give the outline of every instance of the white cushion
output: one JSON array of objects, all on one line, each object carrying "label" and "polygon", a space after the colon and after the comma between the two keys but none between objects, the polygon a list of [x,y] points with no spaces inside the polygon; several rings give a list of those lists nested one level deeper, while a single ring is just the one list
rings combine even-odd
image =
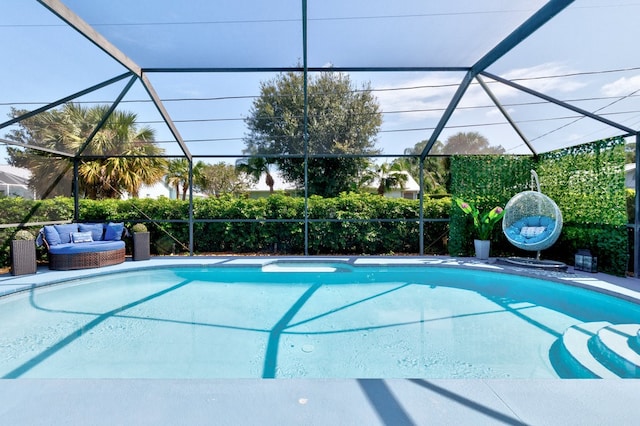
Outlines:
[{"label": "white cushion", "polygon": [[91,231],[87,231],[85,232],[75,232],[71,233],[71,239],[73,243],[82,243],[93,242],[92,233]]},{"label": "white cushion", "polygon": [[520,235],[526,238],[530,238],[538,235],[542,233],[546,230],[546,227],[542,226],[538,226],[540,227],[523,227],[521,230]]}]

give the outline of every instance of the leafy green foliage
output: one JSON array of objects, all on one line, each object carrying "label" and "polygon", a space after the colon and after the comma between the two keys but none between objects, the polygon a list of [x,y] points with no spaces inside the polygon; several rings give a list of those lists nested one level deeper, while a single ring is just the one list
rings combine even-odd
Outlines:
[{"label": "leafy green foliage", "polygon": [[[530,169],[536,169],[540,179],[541,191],[554,200],[562,212],[564,225],[559,240],[549,249],[544,252],[544,256],[571,264],[578,249],[586,248],[599,258],[599,270],[618,275],[625,275],[628,261],[628,239],[627,232],[629,196],[624,190],[624,142],[622,138],[614,138],[543,154],[535,162],[534,158],[505,156],[454,156],[451,163],[452,183],[452,194],[474,203],[481,209],[489,209],[496,205],[504,205],[514,194],[530,189]],[[451,211],[449,250],[452,255],[469,255],[471,251],[471,222],[457,207]],[[502,235],[498,235],[491,250],[496,255],[506,255],[531,256],[531,253],[513,248]]]},{"label": "leafy green foliage", "polygon": [[[419,249],[419,204],[417,200],[391,199],[372,194],[343,193],[334,198],[311,197],[308,201],[310,254],[366,254],[417,253]],[[280,194],[275,194],[266,198],[250,199],[227,196],[194,199],[194,252],[199,253],[257,253],[303,254],[304,250],[304,199]],[[79,220],[88,222],[122,221],[130,230],[135,223],[145,223],[151,233],[151,241],[155,243],[155,252],[188,251],[188,202],[180,200],[158,199],[140,199],[110,200],[80,200]],[[35,210],[28,221],[70,220],[73,215],[73,199],[65,198],[35,202],[16,198],[0,198],[0,209],[9,212],[6,223],[21,223],[26,211]],[[424,217],[440,220],[436,222],[425,221],[425,247],[429,253],[444,254],[448,227],[446,219],[450,208],[451,199],[424,199]],[[0,264],[8,264],[8,241],[16,229],[2,230],[4,248],[0,253]],[[31,230],[34,234],[39,231],[37,227]]]},{"label": "leafy green foliage", "polygon": [[219,162],[214,164],[205,164],[199,173],[200,177],[196,182],[197,184],[195,189],[205,194],[218,197],[225,193],[237,195],[247,190],[248,186],[248,182],[245,178],[235,166],[223,162]]},{"label": "leafy green foliage", "polygon": [[[155,137],[154,130],[147,126],[138,127],[136,113],[115,110],[111,113],[101,129],[96,132],[95,128],[107,115],[111,106],[101,105],[86,107],[71,102],[23,120],[7,135],[8,139],[24,144],[41,147],[71,155],[94,155],[111,157],[79,162],[78,166],[80,191],[86,198],[119,198],[124,191],[136,197],[142,184],[152,184],[161,180],[166,168],[166,160],[156,157],[165,151],[153,143]],[[30,184],[41,198],[59,195],[71,195],[73,161],[45,152],[11,147],[7,149],[11,165],[28,168],[32,173]],[[27,111],[12,109],[12,116],[18,117]]]},{"label": "leafy green foliage", "polygon": [[32,232],[29,231],[25,229],[21,229],[16,232],[13,238],[15,240],[34,240],[35,238]]},{"label": "leafy green foliage", "polygon": [[476,155],[497,154],[504,154],[506,150],[501,146],[492,146],[487,138],[476,132],[459,132],[447,138],[440,151],[431,149],[433,154],[439,153],[455,155],[456,154],[472,154]]},{"label": "leafy green foliage", "polygon": [[635,189],[625,189],[627,217],[627,222],[632,224],[635,220]]},{"label": "leafy green foliage", "polygon": [[148,232],[147,226],[142,223],[135,223],[131,228],[131,232],[136,233],[141,232],[143,232],[141,233]]},{"label": "leafy green foliage", "polygon": [[[545,256],[571,264],[577,249],[587,248],[599,258],[599,270],[623,276],[627,269],[629,240],[626,227],[633,202],[633,191],[624,190],[624,152],[622,139],[610,139],[543,155],[536,161],[530,157],[502,156],[455,156],[451,158],[451,186],[453,195],[472,203],[483,211],[505,205],[513,195],[530,188],[530,169],[536,169],[540,177],[541,189],[557,203],[563,213],[564,225],[560,238],[553,247],[545,251]],[[330,199],[312,195],[307,202],[309,222],[309,254],[366,254],[417,253],[419,249],[419,204],[416,200],[392,199],[370,194],[342,193]],[[269,197],[255,200],[226,196],[194,200],[194,248],[197,253],[214,252],[258,252],[302,254],[304,250],[305,199],[275,194]],[[134,223],[145,222],[150,229],[152,241],[166,240],[182,252],[187,251],[189,206],[187,201],[166,199],[80,200],[80,221],[123,221],[129,227]],[[473,221],[447,197],[435,198],[425,197],[424,202],[424,217],[435,221],[424,220],[424,247],[427,254],[469,255],[472,251]],[[39,201],[31,201],[18,198],[0,198],[3,223],[21,223],[73,219],[73,200],[68,198]],[[501,233],[495,232],[491,251],[495,255],[532,255],[510,245]],[[16,232],[16,228],[0,230],[0,265],[8,264],[8,242]]]},{"label": "leafy green foliage", "polygon": [[[73,200],[69,198],[57,197],[53,199],[36,201],[19,198],[0,197],[0,210],[2,213],[1,223],[25,223],[34,222],[71,220],[73,217]],[[10,259],[10,242],[14,237],[18,229],[14,228],[0,228],[0,266],[8,266]],[[40,226],[25,228],[35,236],[39,230]]]},{"label": "leafy green foliage", "polygon": [[[477,155],[475,156],[452,156],[451,161],[451,190],[453,198],[460,198],[472,204],[481,211],[489,211],[498,205],[504,207],[511,197],[519,192],[529,189],[530,171],[533,167],[533,160],[529,157],[494,155]],[[473,254],[473,239],[475,234],[472,218],[456,206],[452,205],[450,217],[449,253],[454,256],[469,255]],[[494,232],[492,250],[493,255],[508,254],[513,250],[500,232]]]},{"label": "leafy green foliage", "polygon": [[307,164],[309,193],[324,196],[336,196],[341,192],[355,189],[357,178],[369,166],[365,158],[347,158],[345,154],[367,155],[377,153],[374,144],[382,119],[378,104],[368,85],[356,90],[352,86],[349,75],[340,73],[323,73],[315,78],[308,78],[308,88],[307,139],[305,140],[305,115],[303,91],[304,80],[301,73],[289,72],[277,75],[273,80],[261,83],[261,96],[255,100],[246,121],[249,131],[246,141],[245,153],[260,157],[271,158],[286,180],[297,184],[301,189],[304,185],[305,169],[303,156],[306,147],[310,155],[330,154],[334,157],[309,157]]},{"label": "leafy green foliage", "polygon": [[629,221],[627,208],[628,204],[628,197],[624,182],[624,173],[625,151],[623,138],[611,138],[583,145],[551,152],[540,156],[538,171],[541,182],[541,190],[553,199],[558,205],[563,214],[564,226],[560,240],[548,253],[568,263],[572,263],[574,253],[579,249],[588,249],[599,258],[599,270],[618,275],[625,275],[629,256],[626,225]]},{"label": "leafy green foliage", "polygon": [[[444,143],[436,141],[424,161],[423,174],[423,187],[426,194],[440,194],[447,193],[450,182],[450,161],[448,157],[432,157],[431,155],[443,154],[448,155],[453,155],[461,153],[470,154],[503,154],[506,150],[501,146],[492,146],[486,137],[477,132],[459,132],[448,137]],[[408,171],[417,183],[420,179],[420,158],[429,140],[424,140],[417,143],[412,147],[404,150],[404,155],[411,155],[415,157],[404,157],[393,160],[393,164],[400,166],[402,170]]]},{"label": "leafy green foliage", "polygon": [[472,216],[474,226],[476,230],[478,239],[483,240],[490,240],[491,238],[494,226],[502,219],[505,213],[504,208],[497,206],[490,210],[482,213],[471,203],[466,202],[461,199],[455,199],[455,202],[462,211],[467,214]]}]

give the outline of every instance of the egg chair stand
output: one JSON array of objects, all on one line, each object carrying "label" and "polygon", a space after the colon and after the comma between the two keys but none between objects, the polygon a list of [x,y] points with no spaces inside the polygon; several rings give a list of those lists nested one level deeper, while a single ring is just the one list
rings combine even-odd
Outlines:
[{"label": "egg chair stand", "polygon": [[512,197],[506,205],[502,225],[503,231],[508,241],[517,248],[537,253],[535,258],[523,258],[513,257],[500,260],[512,264],[527,267],[550,269],[566,269],[566,263],[550,261],[540,259],[540,251],[552,246],[560,236],[563,224],[561,211],[553,200],[541,192],[537,173],[531,169],[531,184],[532,190],[521,192]]}]

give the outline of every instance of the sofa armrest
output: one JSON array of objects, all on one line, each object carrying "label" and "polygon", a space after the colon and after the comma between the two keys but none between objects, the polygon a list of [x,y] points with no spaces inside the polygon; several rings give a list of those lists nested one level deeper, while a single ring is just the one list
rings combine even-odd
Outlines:
[{"label": "sofa armrest", "polygon": [[49,248],[49,245],[47,240],[46,239],[44,231],[44,227],[39,230],[39,231],[36,238],[36,242],[35,240],[37,246],[40,247],[44,246],[48,252]]}]

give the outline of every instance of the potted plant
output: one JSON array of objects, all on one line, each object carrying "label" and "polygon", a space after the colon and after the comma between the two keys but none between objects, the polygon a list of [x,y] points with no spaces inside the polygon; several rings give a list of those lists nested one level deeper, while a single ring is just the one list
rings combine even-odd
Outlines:
[{"label": "potted plant", "polygon": [[497,206],[487,212],[481,213],[475,205],[460,199],[455,199],[456,203],[463,212],[472,216],[475,229],[478,237],[474,241],[474,245],[476,252],[476,257],[480,259],[488,259],[490,250],[490,242],[494,226],[501,220],[505,213],[503,207]]},{"label": "potted plant", "polygon": [[132,226],[131,230],[133,234],[133,261],[150,260],[150,234],[146,226],[141,223],[137,223]]},{"label": "potted plant", "polygon": [[17,231],[12,240],[10,249],[11,255],[11,274],[16,275],[35,274],[37,269],[35,242],[35,237],[31,232],[25,229]]}]

